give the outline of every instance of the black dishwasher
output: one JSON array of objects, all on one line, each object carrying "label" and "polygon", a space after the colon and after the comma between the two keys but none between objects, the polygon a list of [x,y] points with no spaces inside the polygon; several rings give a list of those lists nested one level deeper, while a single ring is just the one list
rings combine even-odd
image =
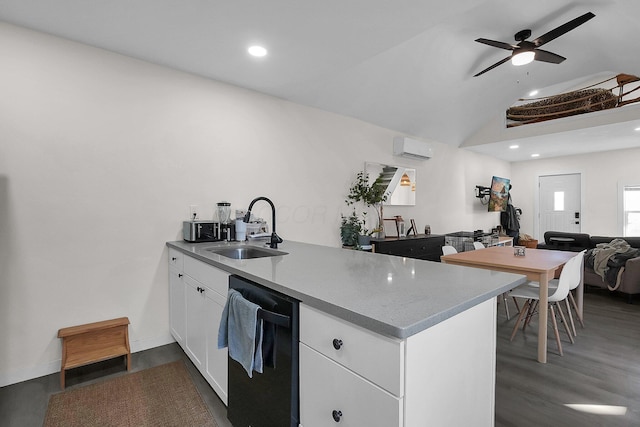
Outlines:
[{"label": "black dishwasher", "polygon": [[241,293],[244,298],[260,306],[257,317],[263,320],[264,333],[265,337],[270,334],[272,339],[263,342],[263,354],[264,362],[263,373],[254,372],[250,379],[243,367],[233,359],[229,358],[228,367],[228,400],[227,417],[234,427],[299,427],[299,358],[298,354],[299,330],[299,301],[238,276],[232,275],[229,280],[229,287]]}]

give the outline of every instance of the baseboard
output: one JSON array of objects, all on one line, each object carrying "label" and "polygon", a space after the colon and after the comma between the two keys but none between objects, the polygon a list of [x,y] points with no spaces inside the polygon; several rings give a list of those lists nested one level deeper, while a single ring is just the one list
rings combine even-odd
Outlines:
[{"label": "baseboard", "polygon": [[58,360],[51,361],[45,364],[41,364],[33,367],[19,370],[7,373],[0,374],[0,387],[2,387],[14,384],[55,373],[60,373],[61,359],[56,359]]},{"label": "baseboard", "polygon": [[173,343],[175,340],[171,334],[167,334],[162,336],[141,340],[133,341],[130,342],[131,352],[135,353],[157,347]]},{"label": "baseboard", "polygon": [[[29,368],[19,370],[12,372],[0,374],[0,387],[2,387],[60,372],[61,359],[57,359],[52,361]],[[174,338],[169,334],[163,336],[140,340],[130,342],[131,352],[135,353],[175,342]]]}]

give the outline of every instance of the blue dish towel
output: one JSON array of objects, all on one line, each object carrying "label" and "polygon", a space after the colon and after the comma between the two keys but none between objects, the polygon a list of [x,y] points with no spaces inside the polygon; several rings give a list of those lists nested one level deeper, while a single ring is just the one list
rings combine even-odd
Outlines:
[{"label": "blue dish towel", "polygon": [[[262,319],[263,336],[262,339],[262,350],[263,368],[276,368],[277,329],[276,325]],[[278,303],[272,298],[267,295],[263,292],[257,292],[250,289],[246,288],[237,290],[244,298],[257,304],[264,310],[275,312],[278,312]],[[259,312],[259,318],[261,317]]]},{"label": "blue dish towel", "polygon": [[258,312],[260,306],[247,300],[237,291],[229,288],[227,302],[223,311],[218,334],[218,348],[229,347],[229,357],[241,364],[251,379],[254,370],[259,373],[263,373],[262,344],[262,320],[258,321]]}]

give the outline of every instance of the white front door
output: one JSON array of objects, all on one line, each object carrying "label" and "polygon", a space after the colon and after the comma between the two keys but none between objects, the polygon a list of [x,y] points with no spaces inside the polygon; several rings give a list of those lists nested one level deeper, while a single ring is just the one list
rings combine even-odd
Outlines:
[{"label": "white front door", "polygon": [[546,231],[581,232],[581,174],[565,174],[563,175],[539,176],[539,240],[542,239]]}]

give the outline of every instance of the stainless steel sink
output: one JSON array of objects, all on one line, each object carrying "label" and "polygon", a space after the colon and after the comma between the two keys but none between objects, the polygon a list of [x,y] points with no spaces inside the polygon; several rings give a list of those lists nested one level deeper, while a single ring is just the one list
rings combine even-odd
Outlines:
[{"label": "stainless steel sink", "polygon": [[206,250],[225,257],[233,259],[248,259],[268,257],[279,256],[285,255],[288,253],[272,249],[262,248],[252,246],[236,246],[232,247],[215,247],[207,249]]}]

